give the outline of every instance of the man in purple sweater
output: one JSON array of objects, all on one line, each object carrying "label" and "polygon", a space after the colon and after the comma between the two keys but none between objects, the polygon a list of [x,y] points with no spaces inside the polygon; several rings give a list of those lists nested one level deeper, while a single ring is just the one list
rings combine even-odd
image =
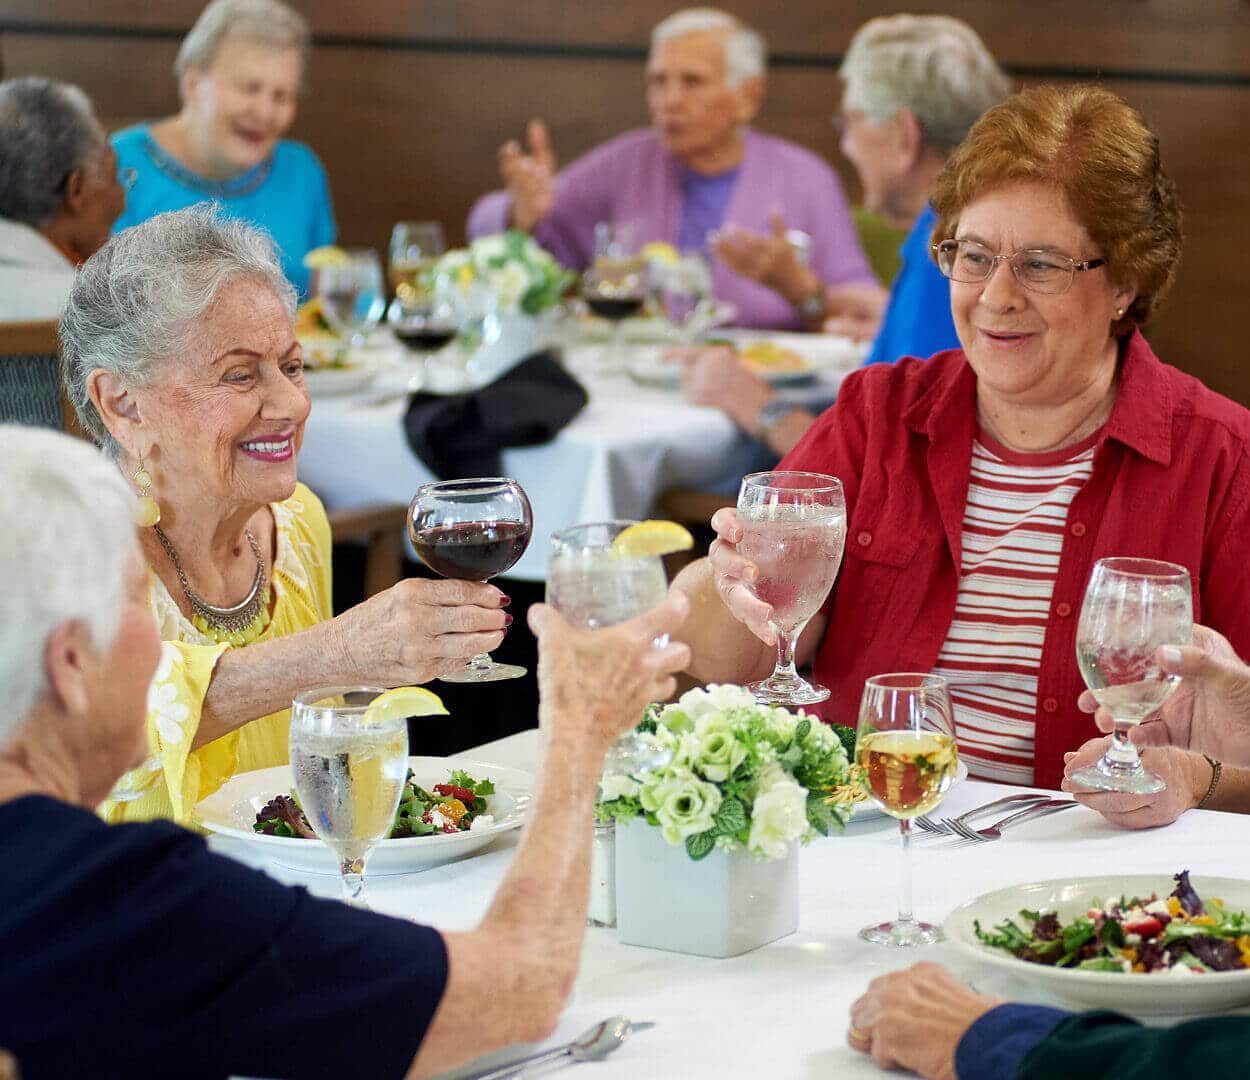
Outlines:
[{"label": "man in purple sweater", "polygon": [[605,223],[633,250],[656,240],[711,257],[715,237],[738,228],[762,233],[775,213],[811,238],[810,267],[823,285],[794,306],[772,290],[733,271],[719,259],[713,262],[713,294],[736,307],[740,326],[796,329],[804,323],[804,302],[823,308],[824,287],[852,283],[879,289],[860,246],[838,178],[820,157],[794,144],[749,129],[764,96],[765,45],[759,35],[728,14],[705,8],[680,12],[662,21],[653,31],[646,86],[652,128],[629,132],[591,151],[557,174],[554,154],[542,121],[532,121],[527,132],[528,152],[512,141],[500,149],[500,169],[507,189],[482,197],[469,215],[470,238],[515,227],[529,232],[564,264],[581,270],[593,261],[595,225]]}]

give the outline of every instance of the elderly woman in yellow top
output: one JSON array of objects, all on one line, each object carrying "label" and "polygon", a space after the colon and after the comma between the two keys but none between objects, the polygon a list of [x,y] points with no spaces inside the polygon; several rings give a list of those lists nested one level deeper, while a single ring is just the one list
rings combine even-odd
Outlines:
[{"label": "elderly woman in yellow top", "polygon": [[165,646],[149,698],[148,731],[153,756],[123,778],[101,811],[111,820],[168,816],[184,822],[197,802],[235,773],[287,762],[287,710],[293,694],[311,685],[362,682],[393,686],[427,681],[498,645],[510,620],[499,589],[475,582],[406,580],[334,619],[331,612],[329,528],[318,498],[297,482],[296,460],[310,406],[292,321],[295,298],[265,235],[203,207],[160,215],[114,237],[80,269],[62,317],[61,336],[67,386],[83,424],[137,488],[151,602]]}]

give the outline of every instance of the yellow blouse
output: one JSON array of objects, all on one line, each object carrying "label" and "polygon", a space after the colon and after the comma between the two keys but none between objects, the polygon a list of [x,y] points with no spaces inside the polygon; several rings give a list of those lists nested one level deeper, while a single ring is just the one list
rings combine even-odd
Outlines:
[{"label": "yellow blouse", "polygon": [[[196,750],[191,749],[201,717],[202,704],[219,658],[229,647],[201,634],[181,612],[160,579],[149,570],[149,601],[161,629],[162,656],[148,695],[147,728],[152,755],[141,765],[124,775],[98,811],[107,822],[169,818],[186,825],[196,804],[237,773],[288,763],[289,708],[260,718]],[[299,483],[292,497],[271,506],[276,528],[276,545],[272,576],[273,606],[271,621],[254,644],[303,630],[332,617],[330,528],[321,502],[308,488]]]}]

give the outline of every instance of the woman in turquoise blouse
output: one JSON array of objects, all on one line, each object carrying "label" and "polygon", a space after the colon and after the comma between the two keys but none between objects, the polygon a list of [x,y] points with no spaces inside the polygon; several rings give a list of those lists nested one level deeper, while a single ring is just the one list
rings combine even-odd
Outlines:
[{"label": "woman in turquoise blouse", "polygon": [[318,158],[306,145],[281,138],[293,123],[310,34],[305,19],[279,0],[213,0],[203,11],[180,47],[175,66],[183,108],[175,116],[122,130],[112,138],[121,168],[134,168],[137,179],[116,231],[163,212],[180,209],[207,200],[217,202],[225,213],[266,229],[277,243],[284,272],[302,294],[307,292],[307,273],[302,260],[309,250],[335,242],[336,229],[328,182]]}]

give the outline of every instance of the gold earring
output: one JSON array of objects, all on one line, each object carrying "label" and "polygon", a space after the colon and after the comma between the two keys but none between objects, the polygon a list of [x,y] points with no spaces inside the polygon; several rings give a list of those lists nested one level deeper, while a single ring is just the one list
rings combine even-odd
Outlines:
[{"label": "gold earring", "polygon": [[136,512],[137,523],[142,527],[153,527],[161,521],[161,511],[159,505],[151,493],[151,489],[153,481],[151,475],[144,467],[140,456],[139,466],[133,475],[133,482],[139,490]]},{"label": "gold earring", "polygon": [[1117,319],[1122,318],[1125,312],[1125,309],[1121,307],[1116,309],[1116,315]]}]

